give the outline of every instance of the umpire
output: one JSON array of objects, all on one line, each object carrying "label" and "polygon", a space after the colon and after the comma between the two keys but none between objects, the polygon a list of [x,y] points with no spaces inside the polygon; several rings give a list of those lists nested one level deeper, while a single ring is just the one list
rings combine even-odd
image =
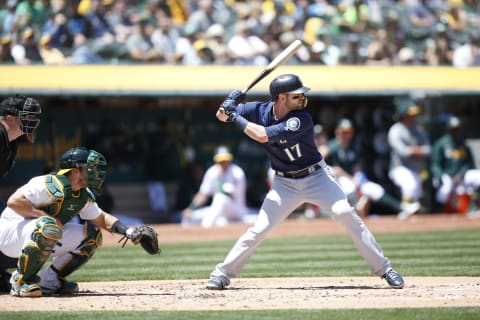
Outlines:
[{"label": "umpire", "polygon": [[[40,123],[41,107],[37,100],[21,95],[14,95],[0,102],[0,177],[4,177],[14,166],[17,152],[17,144],[20,138],[24,136],[32,143],[35,142],[37,129]],[[18,259],[13,259],[6,256],[0,252],[0,292],[10,292],[10,286],[9,282],[10,276],[6,269],[15,267]],[[5,208],[5,201],[0,198],[0,213]]]}]

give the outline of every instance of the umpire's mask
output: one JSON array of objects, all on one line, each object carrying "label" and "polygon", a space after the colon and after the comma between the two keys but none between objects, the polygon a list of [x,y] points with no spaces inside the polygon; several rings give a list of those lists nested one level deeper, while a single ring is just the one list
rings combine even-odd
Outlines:
[{"label": "umpire's mask", "polygon": [[38,127],[40,123],[39,115],[41,114],[41,108],[39,103],[35,99],[31,98],[27,98],[21,110],[19,110],[18,115],[20,119],[22,132],[26,135],[28,139],[31,143],[35,142],[36,138],[36,132]]}]

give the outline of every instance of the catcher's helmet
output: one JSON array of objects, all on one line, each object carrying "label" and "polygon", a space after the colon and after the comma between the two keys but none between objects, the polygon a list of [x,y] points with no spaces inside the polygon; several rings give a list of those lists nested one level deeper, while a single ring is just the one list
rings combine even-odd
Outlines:
[{"label": "catcher's helmet", "polygon": [[20,119],[20,124],[22,131],[27,137],[29,141],[33,143],[36,138],[36,131],[40,123],[39,115],[41,114],[41,107],[37,100],[32,98],[21,95],[16,95],[3,100],[0,104],[0,115],[4,116],[9,115],[18,116]]},{"label": "catcher's helmet", "polygon": [[298,76],[291,74],[284,74],[279,76],[272,80],[270,84],[270,93],[272,100],[276,100],[277,97],[282,93],[290,94],[301,93],[306,93],[311,89],[308,87],[304,87],[302,82]]},{"label": "catcher's helmet", "polygon": [[59,164],[60,169],[57,174],[61,175],[65,174],[74,168],[87,167],[88,169],[88,187],[94,190],[98,190],[103,183],[106,176],[107,168],[106,158],[101,154],[94,150],[89,150],[83,147],[76,147],[70,149],[64,153],[61,157]]},{"label": "catcher's helmet", "polygon": [[94,150],[90,150],[87,161],[88,173],[88,184],[90,188],[94,190],[98,190],[101,186],[106,178],[107,168],[107,164],[106,160],[104,156],[98,152]]}]

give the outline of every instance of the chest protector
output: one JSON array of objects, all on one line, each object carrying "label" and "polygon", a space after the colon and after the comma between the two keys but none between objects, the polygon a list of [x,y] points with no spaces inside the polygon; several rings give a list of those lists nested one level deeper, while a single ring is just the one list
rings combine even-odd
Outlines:
[{"label": "chest protector", "polygon": [[83,188],[75,193],[72,189],[69,181],[64,175],[45,175],[45,185],[47,190],[55,200],[51,203],[46,204],[38,208],[49,214],[49,215],[58,219],[64,224],[71,220],[75,216],[78,214],[88,201],[93,201],[94,196],[88,189]]}]

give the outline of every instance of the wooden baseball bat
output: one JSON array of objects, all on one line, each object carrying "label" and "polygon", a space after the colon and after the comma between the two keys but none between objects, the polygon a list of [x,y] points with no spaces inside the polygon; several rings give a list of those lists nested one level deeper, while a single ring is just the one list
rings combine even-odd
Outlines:
[{"label": "wooden baseball bat", "polygon": [[280,65],[294,55],[300,48],[303,44],[302,41],[298,39],[294,41],[286,48],[273,60],[263,69],[261,73],[245,88],[241,91],[245,94],[259,82],[267,76]]}]

